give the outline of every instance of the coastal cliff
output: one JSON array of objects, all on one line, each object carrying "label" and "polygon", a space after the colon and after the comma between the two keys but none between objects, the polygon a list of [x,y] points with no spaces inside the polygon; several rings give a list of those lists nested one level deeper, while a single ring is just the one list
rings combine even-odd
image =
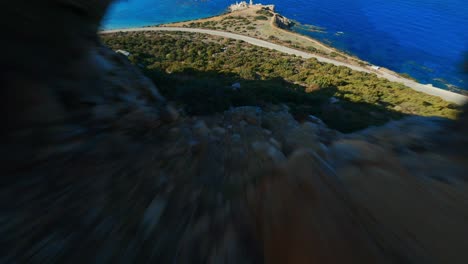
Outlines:
[{"label": "coastal cliff", "polygon": [[[468,253],[465,249],[468,190],[466,140],[468,124],[466,106],[458,120],[430,117],[412,116],[377,127],[346,134],[329,127],[319,118],[309,115],[297,118],[289,107],[280,101],[231,108],[204,115],[190,114],[190,109],[179,102],[169,103],[153,81],[142,73],[149,74],[147,68],[141,66],[151,53],[134,51],[122,54],[103,46],[97,38],[97,24],[107,8],[91,0],[79,2],[61,0],[41,5],[41,16],[36,15],[37,9],[15,2],[10,3],[11,10],[21,10],[24,19],[35,18],[35,26],[47,28],[55,24],[57,17],[75,26],[75,30],[57,31],[37,37],[40,32],[24,30],[5,40],[9,47],[29,47],[1,57],[12,67],[3,76],[7,83],[2,89],[8,126],[2,130],[2,184],[0,188],[2,214],[0,262],[11,263],[90,263],[344,263],[466,263]],[[195,93],[183,93],[193,88],[202,74],[193,70],[182,71],[192,84],[171,91],[189,101]],[[202,90],[202,97],[222,99],[225,89]],[[161,78],[179,70],[174,67],[164,72],[153,62],[147,66]],[[220,50],[216,53],[193,53],[208,59],[230,53]],[[276,94],[290,100],[301,100],[294,94],[278,89]],[[332,113],[340,109],[329,100],[322,111]],[[234,90],[238,85],[228,87],[236,100],[247,99]],[[174,49],[184,41],[179,39],[166,44]],[[167,60],[184,54],[164,52]],[[163,38],[145,33],[154,44]],[[203,105],[217,105],[219,100],[207,100]],[[24,51],[38,56],[16,56]],[[134,39],[129,41],[121,36],[128,45],[139,43]],[[256,78],[255,74],[241,72],[248,78]],[[162,47],[158,44],[151,47],[155,53]],[[283,66],[279,63],[267,71],[273,71]],[[43,59],[44,67],[38,67],[38,58]],[[36,43],[23,42],[31,37]],[[264,98],[276,99],[263,92]],[[134,45],[144,50],[146,45]],[[63,54],[79,54],[70,57]]]}]

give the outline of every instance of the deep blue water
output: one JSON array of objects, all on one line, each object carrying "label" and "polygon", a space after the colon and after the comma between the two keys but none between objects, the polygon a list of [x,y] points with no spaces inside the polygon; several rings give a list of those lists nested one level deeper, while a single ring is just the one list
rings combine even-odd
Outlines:
[{"label": "deep blue water", "polygon": [[[461,65],[464,55],[468,50],[468,0],[320,0],[263,0],[265,4],[275,4],[278,12],[303,24],[309,24],[325,28],[326,33],[306,32],[298,28],[296,30],[309,35],[342,50],[346,51],[374,64],[389,68],[397,72],[409,74],[423,83],[431,83],[436,86],[443,87],[445,82],[467,90],[466,75],[461,73]],[[118,28],[149,25],[163,23],[187,20],[217,15],[226,11],[227,6],[235,0],[125,0],[119,2],[112,7],[103,25],[104,28]]]}]

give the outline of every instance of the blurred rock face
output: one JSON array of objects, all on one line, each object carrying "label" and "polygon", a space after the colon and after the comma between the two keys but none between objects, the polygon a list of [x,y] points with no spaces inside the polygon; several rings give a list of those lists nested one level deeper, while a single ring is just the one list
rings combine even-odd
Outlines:
[{"label": "blurred rock face", "polygon": [[[1,45],[3,53],[1,60],[3,65],[9,65],[1,72],[3,85],[2,98],[8,98],[3,106],[5,110],[16,114],[7,118],[7,125],[4,129],[23,126],[29,126],[33,121],[37,123],[53,121],[64,118],[60,108],[62,107],[56,91],[51,86],[65,86],[56,82],[70,74],[79,79],[91,79],[89,75],[94,70],[83,67],[92,65],[89,56],[92,47],[96,45],[96,30],[110,0],[93,1],[55,0],[40,1],[36,0],[30,1],[20,0],[3,2],[2,28],[6,37],[2,41]],[[81,70],[73,70],[74,66]]]},{"label": "blurred rock face", "polygon": [[468,121],[465,114],[455,123],[435,118],[414,117],[356,133],[345,135],[330,129],[314,116],[304,123],[297,122],[284,106],[234,108],[224,113],[205,117],[184,117],[168,104],[153,85],[123,57],[100,45],[96,33],[99,21],[110,1],[27,1],[6,2],[5,17],[21,23],[5,23],[8,37],[2,44],[8,50],[0,60],[9,67],[2,74],[3,113],[7,113],[2,133],[2,180],[1,188],[0,263],[149,263],[467,263],[468,211],[466,140]]}]

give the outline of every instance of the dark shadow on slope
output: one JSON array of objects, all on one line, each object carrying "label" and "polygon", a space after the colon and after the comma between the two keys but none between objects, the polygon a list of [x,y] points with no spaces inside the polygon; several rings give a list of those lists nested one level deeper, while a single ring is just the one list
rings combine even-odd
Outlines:
[{"label": "dark shadow on slope", "polygon": [[[231,107],[242,106],[265,106],[273,104],[286,104],[297,120],[306,121],[309,115],[313,115],[321,119],[330,127],[346,133],[360,130],[373,125],[381,125],[391,120],[399,119],[409,115],[387,109],[384,105],[376,105],[352,102],[338,96],[336,88],[332,87],[320,89],[307,93],[305,87],[285,80],[280,77],[262,80],[257,79],[251,80],[242,78],[238,75],[230,73],[221,73],[214,71],[203,72],[192,69],[185,69],[184,71],[170,74],[162,71],[150,70],[145,70],[145,74],[152,79],[166,98],[181,105],[189,115],[208,115],[219,112],[223,112]],[[241,89],[235,89],[232,84],[239,84]]]}]

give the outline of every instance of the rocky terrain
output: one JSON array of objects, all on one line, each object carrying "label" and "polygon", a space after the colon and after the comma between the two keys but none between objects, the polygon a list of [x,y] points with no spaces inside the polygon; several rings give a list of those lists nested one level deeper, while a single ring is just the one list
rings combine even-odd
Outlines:
[{"label": "rocky terrain", "polygon": [[[94,33],[106,6],[95,1],[79,2],[62,0],[29,6],[19,2],[9,4],[13,10],[22,10],[20,15],[63,36],[60,48],[40,50],[57,41],[49,35],[37,36],[38,32],[25,30],[6,41],[12,47],[23,39],[33,38],[37,43],[29,43],[30,55],[7,54],[3,59],[12,69],[1,77],[6,83],[1,93],[7,103],[2,106],[8,117],[2,130],[1,166],[3,179],[1,186],[0,263],[351,263],[467,263],[468,176],[467,147],[468,118],[466,109],[458,121],[425,117],[411,117],[351,134],[343,134],[329,128],[313,115],[301,122],[296,121],[283,104],[262,107],[238,107],[210,116],[187,116],[165,100],[151,81],[142,75],[126,58],[100,45]],[[55,24],[58,18],[75,24],[77,29],[68,35]],[[32,15],[39,5],[46,13],[39,17]],[[37,67],[37,59],[48,58],[42,67]],[[63,54],[77,54],[65,58]]]}]

